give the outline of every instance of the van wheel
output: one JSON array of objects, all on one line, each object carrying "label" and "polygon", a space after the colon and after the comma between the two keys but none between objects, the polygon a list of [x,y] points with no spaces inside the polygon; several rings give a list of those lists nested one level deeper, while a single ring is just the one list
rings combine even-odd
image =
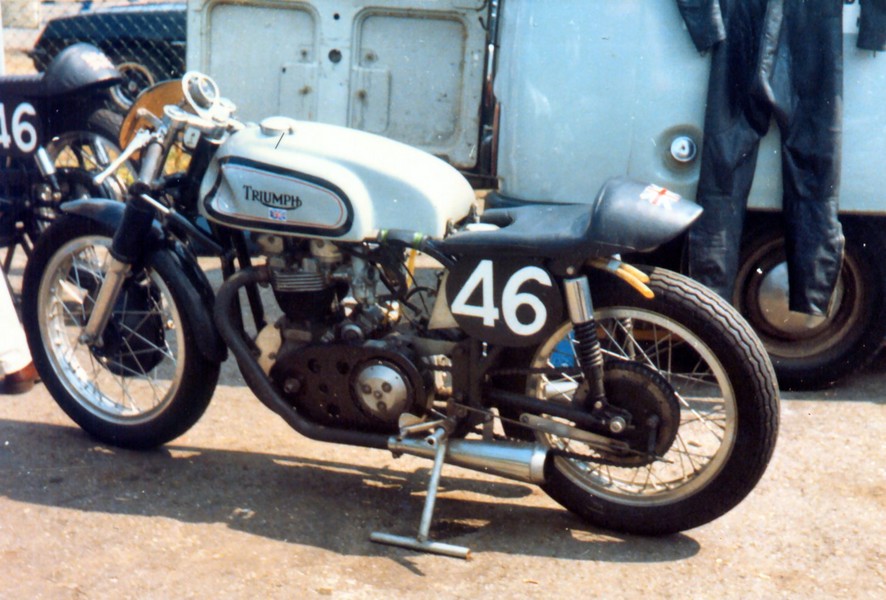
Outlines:
[{"label": "van wheel", "polygon": [[137,61],[124,59],[115,65],[124,80],[110,90],[115,109],[125,114],[141,92],[155,84],[158,79],[151,69]]},{"label": "van wheel", "polygon": [[865,224],[847,218],[843,224],[846,243],[843,266],[835,292],[830,313],[827,317],[815,317],[788,311],[788,278],[783,235],[779,229],[770,227],[756,233],[743,244],[742,255],[735,289],[734,304],[755,330],[769,353],[781,388],[787,390],[811,390],[825,388],[870,363],[879,349],[886,334],[886,303],[879,301],[886,293],[886,269],[882,261],[884,245],[880,237]]}]

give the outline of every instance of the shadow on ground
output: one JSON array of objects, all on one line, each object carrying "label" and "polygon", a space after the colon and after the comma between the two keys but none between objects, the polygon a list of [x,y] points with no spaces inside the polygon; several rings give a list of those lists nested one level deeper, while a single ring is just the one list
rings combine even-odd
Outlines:
[{"label": "shadow on ground", "polygon": [[[171,445],[149,452],[132,452],[99,444],[75,428],[0,419],[0,494],[18,502],[97,513],[167,518],[189,523],[223,523],[234,529],[283,542],[314,546],[345,555],[388,556],[398,560],[412,552],[371,543],[367,538],[373,530],[413,536],[420,520],[428,469],[425,465],[412,470],[365,466],[280,455]],[[699,553],[699,543],[684,534],[649,539],[591,529],[564,510],[526,505],[533,487],[505,481],[495,482],[459,477],[459,469],[444,470],[431,538],[471,547],[477,550],[568,559],[627,562],[661,562],[685,559]]]}]

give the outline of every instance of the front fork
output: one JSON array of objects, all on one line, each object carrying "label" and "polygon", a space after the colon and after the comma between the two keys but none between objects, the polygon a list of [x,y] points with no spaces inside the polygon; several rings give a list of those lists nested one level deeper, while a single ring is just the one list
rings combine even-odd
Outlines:
[{"label": "front fork", "polygon": [[[117,228],[110,249],[110,261],[107,272],[98,292],[93,309],[79,339],[81,343],[92,346],[101,347],[103,343],[102,337],[120,293],[134,263],[146,254],[154,213],[150,206],[135,193],[130,193],[120,224]],[[140,184],[133,184],[134,189]]]},{"label": "front fork", "polygon": [[110,265],[97,295],[93,309],[79,337],[80,342],[90,346],[100,347],[104,344],[102,337],[120,293],[134,263],[147,255],[153,221],[158,204],[147,196],[151,186],[144,182],[152,181],[162,167],[163,145],[159,140],[153,140],[143,152],[142,167],[139,180],[130,187],[122,219],[116,230],[110,249]]},{"label": "front fork", "polygon": [[102,283],[92,311],[88,320],[79,337],[79,341],[85,345],[99,347],[103,345],[102,335],[109,320],[114,306],[127,276],[131,269],[131,265],[112,257],[108,271]]}]

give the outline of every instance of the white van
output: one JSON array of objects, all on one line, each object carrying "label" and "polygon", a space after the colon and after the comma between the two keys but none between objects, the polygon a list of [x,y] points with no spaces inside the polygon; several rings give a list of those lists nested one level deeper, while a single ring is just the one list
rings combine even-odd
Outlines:
[{"label": "white van", "polygon": [[[480,187],[494,188],[491,202],[589,202],[606,177],[624,175],[660,184],[693,199],[697,183],[709,59],[696,51],[673,0],[341,0],[326,2],[319,0],[189,0],[187,68],[207,71],[239,106],[241,118],[251,119],[276,113],[365,129],[415,145],[450,160]],[[869,362],[886,336],[886,246],[882,231],[886,219],[886,57],[855,49],[859,4],[854,0],[844,6],[844,122],[841,215],[847,242],[843,271],[829,318],[811,318],[787,310],[787,277],[779,215],[781,191],[780,148],[776,127],[761,144],[734,303],[756,329],[769,351],[783,387],[810,388],[825,386]],[[649,259],[680,269],[681,249],[674,246]]]}]

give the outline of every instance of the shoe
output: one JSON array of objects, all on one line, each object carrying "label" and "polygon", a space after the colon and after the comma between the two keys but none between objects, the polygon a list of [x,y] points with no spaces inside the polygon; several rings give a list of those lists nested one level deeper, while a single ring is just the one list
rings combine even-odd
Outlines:
[{"label": "shoe", "polygon": [[6,375],[0,383],[0,394],[20,394],[25,393],[31,390],[39,379],[38,373],[32,362],[20,370]]}]

